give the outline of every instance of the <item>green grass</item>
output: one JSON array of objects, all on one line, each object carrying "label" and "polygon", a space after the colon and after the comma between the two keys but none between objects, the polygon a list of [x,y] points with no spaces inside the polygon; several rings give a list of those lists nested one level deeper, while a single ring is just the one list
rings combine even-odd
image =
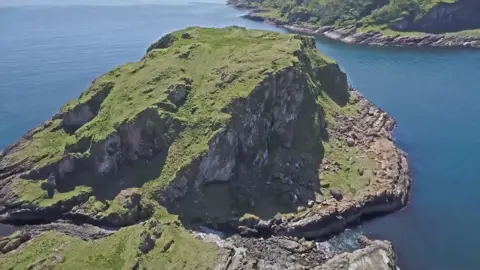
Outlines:
[{"label": "green grass", "polygon": [[95,216],[95,215],[103,212],[108,209],[109,205],[104,202],[99,201],[94,197],[96,196],[90,196],[88,200],[81,207],[87,214]]},{"label": "green grass", "polygon": [[463,36],[476,37],[480,37],[480,29],[475,29],[477,30],[467,30],[463,31],[455,32],[448,33],[448,35],[453,36]]},{"label": "green grass", "polygon": [[321,106],[325,112],[326,121],[332,124],[335,120],[335,115],[339,115],[342,114],[351,117],[358,116],[357,106],[350,102],[355,98],[355,94],[351,94],[349,97],[349,102],[343,106],[340,106],[326,94],[322,93],[317,97],[317,101]]},{"label": "green grass", "polygon": [[[335,140],[333,140],[324,144],[325,150],[325,158],[329,161],[330,165],[335,162],[339,165],[339,171],[335,171],[320,172],[320,181],[325,190],[333,189],[342,191],[344,195],[354,195],[359,191],[369,186],[372,178],[373,177],[371,171],[376,165],[375,160],[371,159],[367,154],[362,152],[356,146],[352,147],[347,146],[346,142]],[[363,175],[360,174],[359,170],[363,170]],[[323,192],[325,194],[329,193]]]},{"label": "green grass", "polygon": [[391,29],[386,26],[388,25],[366,25],[356,30],[359,32],[379,32],[384,35],[393,37],[396,36],[421,36],[425,34],[426,33],[420,32],[416,32],[408,31],[410,32],[404,31],[396,31]]},{"label": "green grass", "polygon": [[[141,264],[150,269],[158,269],[159,265],[163,269],[211,269],[217,255],[217,249],[211,244],[202,242],[196,239],[186,231],[173,225],[163,225],[163,234],[156,242],[155,248],[144,256],[138,249],[142,232],[146,231],[144,223],[135,226],[122,229],[113,235],[102,239],[88,242],[53,231],[48,232],[26,244],[26,247],[9,254],[0,255],[0,269],[30,269],[35,266],[35,269],[109,269],[113,270],[126,269],[131,269],[135,263],[135,258],[139,258]],[[173,239],[175,243],[165,252],[161,251],[166,242]]]},{"label": "green grass", "polygon": [[[171,226],[164,227],[164,232],[161,238],[157,242],[155,248],[149,253],[141,258],[141,264],[150,269],[157,269],[160,265],[165,269],[211,269],[217,257],[218,253],[217,249],[213,245],[193,238],[187,231]],[[162,249],[169,240],[174,240],[174,242],[167,252],[162,252]]]},{"label": "green grass", "polygon": [[54,205],[60,202],[72,199],[72,198],[91,193],[92,191],[90,187],[82,186],[78,186],[73,190],[69,192],[56,192],[53,198],[48,198],[46,191],[41,188],[41,184],[46,181],[37,181],[20,179],[16,179],[14,183],[14,189],[15,193],[20,194],[20,201],[25,202],[32,205],[37,205],[41,207],[46,207]]},{"label": "green grass", "polygon": [[[349,147],[345,141],[341,141],[336,138],[331,138],[323,143],[325,151],[324,159],[328,160],[331,167],[337,167],[337,165],[331,165],[338,162],[338,171],[320,171],[319,180],[324,189],[323,193],[327,194],[329,189],[341,190],[346,195],[354,195],[359,191],[370,185],[370,180],[372,176],[371,171],[376,165],[375,160],[370,157],[356,146]],[[320,103],[326,114],[326,121],[330,127],[337,125],[334,115],[344,115],[350,117],[358,116],[357,106],[353,101],[356,97],[356,93],[351,91],[350,100],[345,106],[340,106],[334,102],[331,98],[326,95],[320,95],[317,102]],[[360,170],[364,172],[362,176],[359,172]]]},{"label": "green grass", "polygon": [[75,138],[59,127],[62,122],[59,120],[52,120],[54,121],[49,121],[31,131],[30,134],[34,134],[29,138],[22,141],[20,145],[15,148],[13,152],[4,158],[11,164],[33,164],[33,168],[41,168],[49,164],[59,161],[64,154],[65,146],[74,142]]},{"label": "green grass", "polygon": [[288,18],[279,10],[277,9],[269,8],[256,13],[256,15],[263,17],[263,18],[272,20],[276,22],[286,23],[288,22]]}]

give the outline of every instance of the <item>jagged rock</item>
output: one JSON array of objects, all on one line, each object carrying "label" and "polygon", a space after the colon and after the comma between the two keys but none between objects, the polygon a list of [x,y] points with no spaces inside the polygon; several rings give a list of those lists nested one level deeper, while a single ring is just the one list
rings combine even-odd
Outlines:
[{"label": "jagged rock", "polygon": [[238,230],[240,234],[240,235],[245,236],[254,236],[258,235],[258,231],[255,229],[244,226],[240,226],[239,225]]},{"label": "jagged rock", "polygon": [[184,102],[190,88],[190,86],[182,84],[177,84],[172,86],[168,89],[169,93],[168,98],[170,101],[176,105],[180,105],[183,101]]},{"label": "jagged rock", "polygon": [[172,239],[170,240],[162,247],[161,252],[163,253],[167,252],[174,243],[174,240]]},{"label": "jagged rock", "polygon": [[109,223],[119,226],[131,225],[139,221],[139,220],[147,218],[150,214],[151,210],[149,207],[142,204],[142,195],[138,189],[124,189],[115,197],[114,202],[116,208],[122,209],[122,211],[113,211],[108,214],[105,218]]},{"label": "jagged rock", "polygon": [[46,182],[42,183],[41,188],[47,191],[47,196],[48,198],[52,198],[54,196],[55,192],[56,183],[55,176],[52,174],[50,174]]},{"label": "jagged rock", "polygon": [[355,140],[352,138],[348,138],[347,141],[347,145],[351,147],[353,147],[355,144]]},{"label": "jagged rock", "polygon": [[396,256],[390,243],[382,241],[372,241],[368,246],[350,253],[344,253],[336,256],[326,262],[321,266],[314,269],[315,270],[396,270]]},{"label": "jagged rock", "polygon": [[188,33],[184,33],[180,36],[184,39],[190,39],[193,37]]},{"label": "jagged rock", "polygon": [[372,244],[372,241],[366,237],[365,236],[361,236],[357,238],[357,242],[363,247],[367,247],[368,245]]},{"label": "jagged rock", "polygon": [[341,191],[339,190],[331,189],[330,192],[331,196],[338,201],[339,201],[343,199],[343,195]]},{"label": "jagged rock", "polygon": [[155,49],[162,49],[170,47],[177,39],[177,37],[171,34],[168,34],[163,37],[157,42],[153,44],[147,49],[147,53]]},{"label": "jagged rock", "polygon": [[0,252],[3,253],[7,253],[18,248],[20,245],[27,241],[31,238],[30,234],[25,231],[21,231],[19,232],[7,237],[0,238]]},{"label": "jagged rock", "polygon": [[309,208],[310,206],[310,208],[313,207],[315,202],[313,200],[309,200],[307,204]]},{"label": "jagged rock", "polygon": [[149,229],[152,234],[156,239],[160,238],[163,232],[163,228],[161,226],[160,222],[157,220],[153,218],[154,219],[151,219],[147,222],[149,227]]},{"label": "jagged rock", "polygon": [[49,231],[56,231],[74,237],[79,238],[86,241],[91,241],[103,238],[112,235],[117,231],[115,229],[101,228],[93,225],[87,224],[77,225],[69,222],[61,221],[46,224],[36,225],[28,225],[23,228],[32,238],[36,237]]},{"label": "jagged rock", "polygon": [[220,258],[214,269],[230,270],[271,269],[311,269],[321,264],[324,260],[318,256],[318,251],[312,243],[308,243],[302,244],[297,241],[281,237],[274,237],[266,239],[248,238],[235,236],[226,239],[224,245],[231,245],[231,248],[222,251]]},{"label": "jagged rock", "polygon": [[139,249],[143,254],[150,252],[155,246],[155,238],[148,232],[144,231],[141,236],[140,239]]}]

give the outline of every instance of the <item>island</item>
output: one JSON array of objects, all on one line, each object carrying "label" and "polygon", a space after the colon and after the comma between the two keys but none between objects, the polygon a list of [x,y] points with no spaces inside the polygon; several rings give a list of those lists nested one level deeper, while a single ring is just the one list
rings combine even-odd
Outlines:
[{"label": "island", "polygon": [[392,134],[396,124],[393,118],[366,99],[348,84],[347,78],[336,62],[317,51],[313,37],[254,30],[233,26],[221,29],[193,27],[167,34],[149,47],[146,54],[139,62],[126,64],[101,76],[78,98],[66,104],[49,120],[30,131],[0,153],[0,223],[17,225],[17,232],[0,239],[0,262],[3,269],[221,269],[236,270],[259,269],[395,269],[396,259],[392,243],[359,237],[359,248],[349,253],[329,254],[314,240],[328,237],[362,221],[400,209],[407,204],[411,179],[406,154],[395,146]]},{"label": "island", "polygon": [[360,44],[378,46],[440,47],[475,48],[480,48],[480,2],[475,0],[281,0],[228,0],[228,4],[238,8],[250,10],[249,14],[242,16],[245,18],[274,24],[295,32],[321,36],[351,44]]}]

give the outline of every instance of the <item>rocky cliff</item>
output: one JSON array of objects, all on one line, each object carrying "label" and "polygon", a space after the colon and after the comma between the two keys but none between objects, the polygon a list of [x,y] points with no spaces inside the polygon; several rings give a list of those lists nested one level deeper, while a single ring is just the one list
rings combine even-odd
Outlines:
[{"label": "rocky cliff", "polygon": [[478,1],[466,0],[459,0],[439,1],[435,0],[417,1],[404,0],[400,1],[384,0],[353,0],[328,1],[306,0],[302,1],[248,0],[229,0],[228,3],[236,7],[251,9],[251,13],[244,17],[259,21],[265,21],[286,27],[290,30],[325,36],[329,38],[351,43],[382,46],[439,46],[480,48],[480,39],[477,34],[480,28],[480,5]]},{"label": "rocky cliff", "polygon": [[[346,76],[333,61],[318,53],[313,38],[230,27],[225,29],[189,28],[166,35],[151,46],[141,61],[124,65],[100,77],[77,99],[67,104],[50,120],[29,132],[19,141],[7,147],[0,155],[0,222],[24,226],[18,233],[0,240],[1,262],[9,268],[54,267],[59,269],[76,267],[124,269],[154,269],[162,264],[165,269],[217,269],[265,269],[269,267],[300,269],[323,266],[327,259],[316,256],[322,250],[308,241],[340,231],[363,218],[386,213],[400,208],[407,203],[410,180],[405,154],[396,148],[391,136],[396,121],[348,86]],[[206,227],[227,233],[218,242],[191,233]],[[280,265],[272,259],[286,251],[292,258]],[[272,247],[281,242],[285,249],[274,249],[268,254],[257,253],[265,246]]]}]

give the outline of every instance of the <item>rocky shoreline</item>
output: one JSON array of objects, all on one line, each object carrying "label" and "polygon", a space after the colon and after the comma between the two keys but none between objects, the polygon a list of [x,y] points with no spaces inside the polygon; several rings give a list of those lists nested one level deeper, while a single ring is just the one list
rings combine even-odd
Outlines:
[{"label": "rocky shoreline", "polygon": [[[355,27],[336,28],[332,26],[315,27],[296,24],[286,24],[283,22],[262,16],[258,10],[251,10],[248,14],[241,16],[243,18],[266,23],[281,27],[290,31],[309,35],[325,37],[332,40],[340,41],[344,43],[373,46],[413,47],[439,47],[462,48],[480,48],[480,37],[458,36],[439,34],[425,34],[417,36],[400,35],[392,36],[385,35],[380,32],[373,31],[371,32],[357,32]],[[232,4],[233,7],[245,9],[245,7]]]},{"label": "rocky shoreline", "polygon": [[362,270],[372,269],[379,270],[396,270],[396,257],[395,252],[391,243],[386,241],[372,241],[363,236],[357,237],[357,241],[359,248],[352,252],[332,252],[325,246],[318,242],[291,237],[276,236],[265,239],[261,238],[249,238],[236,235],[227,237],[218,232],[216,232],[205,228],[200,232],[195,232],[196,237],[204,241],[212,243],[221,248],[221,253],[214,268],[216,270],[286,269],[291,270],[305,270],[309,269],[322,270],[339,270],[343,269]]},{"label": "rocky shoreline", "polygon": [[[372,188],[366,189],[352,197],[345,196],[341,194],[330,194],[310,202],[306,209],[294,216],[278,216],[270,220],[261,220],[255,217],[243,219],[235,223],[226,226],[233,227],[236,232],[244,236],[262,237],[267,236],[285,236],[312,239],[321,238],[336,233],[341,232],[350,225],[357,224],[362,220],[390,213],[403,207],[408,203],[411,180],[409,168],[405,153],[396,147],[393,141],[392,134],[396,126],[396,120],[367,100],[357,91],[351,88],[351,94],[356,97],[350,102],[356,105],[360,114],[355,117],[347,117],[343,115],[336,115],[337,124],[331,127],[332,137],[341,138],[347,145],[360,147],[363,151],[374,153],[379,157],[379,164],[378,169],[372,172],[374,179],[371,184]],[[324,160],[322,167],[323,171],[336,170],[328,160]]]}]

